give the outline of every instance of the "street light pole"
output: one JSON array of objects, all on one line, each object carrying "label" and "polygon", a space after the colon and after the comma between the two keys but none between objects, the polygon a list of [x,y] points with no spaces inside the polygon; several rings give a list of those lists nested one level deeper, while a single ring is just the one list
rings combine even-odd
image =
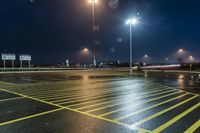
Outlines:
[{"label": "street light pole", "polygon": [[130,22],[130,71],[132,71],[132,24]]},{"label": "street light pole", "polygon": [[133,42],[132,37],[133,37],[132,34],[132,26],[135,26],[138,22],[139,21],[135,18],[130,18],[132,19],[128,19],[126,22],[127,25],[128,23],[130,30],[129,28],[130,34],[130,72],[132,72],[132,68],[133,60],[132,62],[133,57],[132,59],[132,52],[133,54],[132,49],[133,48],[132,45]]},{"label": "street light pole", "polygon": [[95,24],[95,5],[97,2],[97,0],[89,0],[89,1],[92,5],[92,25],[93,39],[93,64],[95,69],[96,63],[96,47],[95,44],[96,46],[95,35],[95,31],[97,30]]}]

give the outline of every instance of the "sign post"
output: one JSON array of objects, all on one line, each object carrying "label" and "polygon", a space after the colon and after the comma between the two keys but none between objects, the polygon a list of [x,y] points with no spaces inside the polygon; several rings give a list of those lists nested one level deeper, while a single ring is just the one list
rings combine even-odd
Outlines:
[{"label": "sign post", "polygon": [[30,59],[28,62],[29,67],[30,69]]},{"label": "sign post", "polygon": [[4,61],[3,59],[4,68],[5,70],[6,66],[5,59]]},{"label": "sign post", "polygon": [[31,60],[31,55],[21,55],[19,56],[20,62],[20,66],[22,69],[23,65],[23,61],[28,61],[28,65],[29,69],[31,66],[31,62],[30,64]]},{"label": "sign post", "polygon": [[4,69],[6,68],[6,61],[8,60],[12,61],[12,66],[14,69],[14,62],[16,59],[16,58],[15,54],[2,53],[1,56],[1,57],[3,61]]},{"label": "sign post", "polygon": [[14,60],[12,60],[12,68],[14,68]]}]

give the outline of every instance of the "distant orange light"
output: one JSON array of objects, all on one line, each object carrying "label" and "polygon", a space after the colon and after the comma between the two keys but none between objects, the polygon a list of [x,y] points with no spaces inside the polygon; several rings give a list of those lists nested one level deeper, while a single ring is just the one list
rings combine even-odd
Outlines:
[{"label": "distant orange light", "polygon": [[184,77],[184,75],[179,75],[179,79],[183,79]]},{"label": "distant orange light", "polygon": [[88,52],[90,50],[88,48],[84,48],[83,50],[84,52]]},{"label": "distant orange light", "polygon": [[189,59],[192,60],[193,60],[193,56],[189,56]]},{"label": "distant orange light", "polygon": [[181,52],[185,51],[182,49],[177,50],[180,52]]}]

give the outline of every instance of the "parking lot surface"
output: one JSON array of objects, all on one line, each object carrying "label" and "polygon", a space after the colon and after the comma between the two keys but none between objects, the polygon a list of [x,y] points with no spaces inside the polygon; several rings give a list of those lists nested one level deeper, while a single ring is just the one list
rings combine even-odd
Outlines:
[{"label": "parking lot surface", "polygon": [[73,132],[86,133],[90,132],[101,133],[103,132],[108,133],[112,132],[115,133],[152,132],[156,133],[161,132],[175,132],[179,133],[182,132],[189,133],[193,132],[200,133],[200,83],[196,82],[197,75],[193,74],[171,73],[144,72],[136,73],[123,72],[103,71],[75,71],[73,72],[36,73],[0,74],[0,132],[5,133],[75,133]]}]

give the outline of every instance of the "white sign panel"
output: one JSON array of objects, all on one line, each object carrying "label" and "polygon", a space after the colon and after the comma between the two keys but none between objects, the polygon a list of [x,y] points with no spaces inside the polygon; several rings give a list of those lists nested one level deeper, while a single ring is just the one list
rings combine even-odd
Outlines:
[{"label": "white sign panel", "polygon": [[20,55],[19,57],[21,61],[31,61],[31,55]]},{"label": "white sign panel", "polygon": [[15,54],[11,54],[3,53],[1,54],[2,60],[16,60],[16,58]]}]

